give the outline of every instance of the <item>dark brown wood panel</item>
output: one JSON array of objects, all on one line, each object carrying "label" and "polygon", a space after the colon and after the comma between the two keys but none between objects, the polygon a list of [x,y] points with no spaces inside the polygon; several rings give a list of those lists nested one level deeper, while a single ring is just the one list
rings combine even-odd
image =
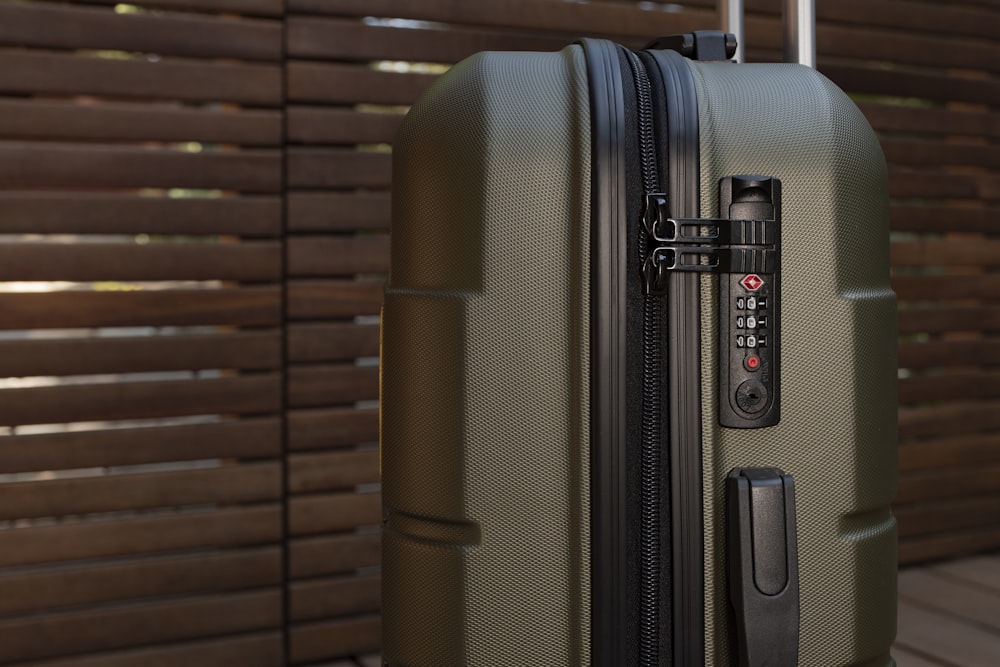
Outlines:
[{"label": "dark brown wood panel", "polygon": [[200,235],[229,235],[251,237],[278,236],[281,232],[281,199],[276,196],[251,196],[208,198],[178,198],[94,192],[0,192],[0,234],[34,233],[145,234],[153,236]]},{"label": "dark brown wood panel", "polygon": [[289,192],[288,197],[288,222],[290,230],[298,232],[364,230],[379,230],[388,229],[390,214],[390,198],[387,192],[362,192],[344,193],[318,192]]},{"label": "dark brown wood panel", "polygon": [[908,570],[899,573],[898,585],[901,599],[930,607],[984,626],[996,632],[995,643],[1000,647],[1000,596],[989,590],[971,583],[943,576],[935,571]]},{"label": "dark brown wood panel", "polygon": [[370,409],[342,408],[322,408],[318,409],[297,409],[288,411],[289,445],[290,450],[300,451],[349,446],[364,443],[375,443],[378,438],[378,414],[376,410]]},{"label": "dark brown wood panel", "polygon": [[899,379],[899,401],[901,405],[912,404],[958,402],[967,400],[986,399],[994,400],[1000,398],[1000,373],[992,370],[984,372],[966,372],[935,375],[918,375]]},{"label": "dark brown wood panel", "polygon": [[288,330],[288,349],[289,361],[294,363],[313,362],[344,361],[360,357],[371,357],[379,355],[379,327],[374,324],[339,323],[328,323],[293,324]]},{"label": "dark brown wood panel", "polygon": [[381,505],[379,493],[336,493],[326,494],[291,496],[288,500],[290,534],[300,536],[351,530],[359,526],[370,526],[379,525],[381,521]]},{"label": "dark brown wood panel", "polygon": [[940,102],[956,101],[997,106],[1000,102],[1000,83],[996,79],[949,75],[943,71],[912,70],[899,67],[883,68],[858,66],[835,59],[820,57],[818,61],[820,71],[845,90],[872,95],[886,95],[891,91],[892,96],[918,98]]},{"label": "dark brown wood panel", "polygon": [[940,437],[950,435],[965,435],[1000,430],[1000,413],[993,402],[966,403],[954,405],[934,405],[915,407],[901,406],[899,410],[899,439]]},{"label": "dark brown wood panel", "polygon": [[893,510],[898,522],[900,539],[908,539],[924,535],[946,533],[952,531],[973,528],[994,522],[1000,514],[1000,494],[996,495],[966,499],[897,505]]},{"label": "dark brown wood panel", "polygon": [[163,187],[202,189],[225,189],[267,193],[280,191],[282,178],[281,153],[271,150],[214,151],[194,153],[184,151],[122,146],[5,142],[0,144],[0,188],[126,188]]},{"label": "dark brown wood panel", "polygon": [[977,273],[971,274],[931,274],[925,275],[897,274],[892,277],[892,286],[900,300],[919,302],[969,300],[974,299],[1000,299],[1000,273]]},{"label": "dark brown wood panel", "polygon": [[[281,17],[284,11],[282,0],[134,0],[131,4],[145,8],[160,9],[179,9],[203,12],[218,12]],[[119,5],[118,0],[75,0],[80,3],[107,5]]]},{"label": "dark brown wood panel", "polygon": [[358,366],[342,364],[312,364],[314,365],[291,366],[288,370],[288,397],[289,405],[294,408],[326,406],[336,404],[349,404],[363,400],[374,400],[378,398],[378,366]]},{"label": "dark brown wood panel", "polygon": [[942,233],[943,229],[949,232],[975,232],[996,233],[1000,228],[997,223],[999,213],[996,208],[990,208],[980,205],[977,201],[977,206],[966,206],[906,205],[895,202],[890,208],[890,222],[893,231]]},{"label": "dark brown wood panel", "polygon": [[380,607],[380,577],[372,575],[330,578],[296,582],[290,584],[290,616],[292,621],[308,621],[323,618],[377,612]]},{"label": "dark brown wood panel", "polygon": [[282,340],[279,330],[262,332],[241,332],[197,335],[17,340],[0,340],[0,376],[65,375],[124,373],[151,371],[220,369],[279,369],[282,362],[281,346]]},{"label": "dark brown wood panel", "polygon": [[288,183],[291,188],[331,188],[358,187],[387,189],[391,181],[391,156],[388,152],[356,151],[337,149],[295,147],[288,149]]},{"label": "dark brown wood panel", "polygon": [[925,368],[936,368],[952,366],[980,366],[1000,364],[1000,339],[953,341],[932,341],[916,343],[901,342],[899,348],[899,367],[904,368],[916,369]]},{"label": "dark brown wood panel", "polygon": [[365,534],[345,534],[294,538],[288,543],[290,576],[294,579],[298,579],[352,572],[356,569],[378,565],[381,560],[381,547],[380,536],[376,531]]},{"label": "dark brown wood panel", "polygon": [[1000,433],[992,432],[966,436],[948,436],[932,440],[905,441],[901,444],[899,452],[899,470],[903,472],[940,469],[948,467],[966,467],[981,464],[1000,462],[1000,449],[997,445]]},{"label": "dark brown wood panel", "polygon": [[1000,524],[992,523],[991,524],[961,531],[922,538],[900,540],[898,551],[898,557],[901,564],[915,563],[990,551],[1000,548]]},{"label": "dark brown wood panel", "polygon": [[[320,144],[378,144],[391,142],[403,118],[403,114],[387,112],[366,112],[344,107],[314,107],[297,105],[287,108],[287,117],[289,138],[292,142],[315,145]],[[4,122],[0,119],[0,129]]]},{"label": "dark brown wood panel", "polygon": [[269,544],[281,541],[282,532],[282,512],[280,504],[265,505],[138,516],[123,519],[90,521],[79,519],[58,524],[16,528],[0,531],[0,567],[11,567],[96,558],[115,557],[213,547],[232,547]]},{"label": "dark brown wood panel", "polygon": [[961,265],[968,266],[981,266],[992,263],[1000,264],[1000,240],[975,239],[922,238],[892,242],[890,251],[891,260],[893,267],[917,267]]},{"label": "dark brown wood panel", "polygon": [[281,456],[281,421],[277,416],[187,425],[77,431],[42,434],[5,436],[0,439],[0,473],[13,473],[65,469],[137,465],[176,461],[239,458],[267,458]]},{"label": "dark brown wood panel", "polygon": [[859,107],[876,130],[882,133],[928,134],[938,137],[942,135],[952,136],[959,135],[995,138],[1000,137],[1000,113],[989,110],[956,110],[939,107],[917,106],[907,106],[900,104],[883,104],[872,102],[860,102]]},{"label": "dark brown wood panel", "polygon": [[323,236],[303,235],[288,238],[288,273],[293,276],[316,277],[387,273],[389,268],[389,236],[383,235],[337,236],[329,235]]},{"label": "dark brown wood panel", "polygon": [[293,662],[306,662],[343,657],[378,650],[381,631],[381,624],[377,615],[347,617],[346,619],[294,625],[290,629],[290,657]]},{"label": "dark brown wood panel", "polygon": [[281,466],[277,461],[175,471],[108,475],[0,484],[0,519],[13,519],[134,510],[150,508],[218,503],[231,504],[281,500]]},{"label": "dark brown wood panel", "polygon": [[419,30],[366,24],[356,20],[292,16],[287,20],[289,53],[293,58],[351,60],[393,60],[454,63],[480,51],[557,51],[569,43],[565,37],[526,32],[494,31],[453,27],[446,29],[427,29]]},{"label": "dark brown wood panel", "polygon": [[152,63],[146,59],[115,59],[50,52],[31,52],[0,48],[0,90],[10,94],[83,95],[113,98],[165,100],[195,102],[229,102],[265,106],[279,106],[281,101],[281,65],[213,62],[167,58]]},{"label": "dark brown wood panel", "polygon": [[[0,311],[6,315],[0,321],[0,328],[21,329],[138,326],[186,326],[218,324],[272,326],[279,324],[281,315],[281,292],[279,286],[215,289],[181,289],[111,292],[83,291],[66,291],[39,293],[0,293]],[[311,297],[306,303],[313,304]]]},{"label": "dark brown wood panel", "polygon": [[62,49],[95,49],[153,53],[163,55],[196,56],[258,60],[279,60],[282,54],[282,25],[279,21],[214,17],[202,15],[158,13],[121,14],[108,9],[37,3],[0,4],[0,45]]},{"label": "dark brown wood panel", "polygon": [[966,667],[990,667],[995,663],[997,636],[985,628],[964,624],[950,614],[910,602],[904,591],[898,609],[897,632],[897,642],[905,647],[918,647],[926,655],[946,661],[950,664]]},{"label": "dark brown wood panel", "polygon": [[86,282],[105,281],[231,280],[242,281],[278,281],[281,276],[281,243],[267,241],[239,243],[88,243],[84,244],[20,242],[0,245],[0,281],[47,281],[62,280]]},{"label": "dark brown wood panel", "polygon": [[946,306],[904,308],[899,311],[898,318],[899,332],[903,334],[922,333],[1000,331],[1000,307],[990,306]]},{"label": "dark brown wood panel", "polygon": [[273,667],[280,664],[284,658],[283,639],[281,632],[270,632],[243,634],[225,639],[200,640],[162,645],[146,648],[92,654],[32,663],[32,667],[175,667],[179,665],[196,665],[200,664],[218,666],[238,665],[242,667]]},{"label": "dark brown wood panel", "polygon": [[0,575],[0,616],[40,612],[70,607],[154,597],[217,593],[280,585],[282,581],[282,561],[281,546],[241,550],[231,550],[184,555],[126,560],[107,563],[96,563],[28,572]]},{"label": "dark brown wood panel", "polygon": [[278,146],[281,140],[281,116],[279,112],[268,110],[224,110],[209,108],[191,108],[169,103],[157,104],[132,102],[92,103],[7,98],[0,100],[0,136],[11,139],[113,141],[150,141],[240,144],[256,146]]},{"label": "dark brown wood panel", "polygon": [[[350,317],[361,315],[378,315],[382,304],[383,296],[383,287],[381,282],[366,280],[353,281],[315,280],[289,280],[288,311],[290,318],[297,320],[307,320]],[[0,295],[0,307],[4,298]]]},{"label": "dark brown wood panel", "polygon": [[938,141],[923,139],[895,139],[883,138],[881,142],[887,161],[895,164],[921,167],[951,165],[964,165],[996,169],[1000,166],[1000,156],[994,147],[981,143],[965,143]]},{"label": "dark brown wood panel", "polygon": [[264,374],[208,379],[67,385],[0,390],[0,423],[11,425],[170,417],[189,415],[277,413],[281,408],[281,376],[275,373]]},{"label": "dark brown wood panel", "polygon": [[995,493],[1000,486],[1000,465],[984,465],[976,467],[955,468],[943,470],[917,472],[902,474],[899,479],[896,503],[901,504],[918,501],[925,502],[948,499],[953,499]]},{"label": "dark brown wood panel", "polygon": [[288,490],[292,493],[306,493],[336,491],[351,489],[363,484],[377,483],[379,479],[379,452],[374,449],[366,449],[290,455],[288,459]]},{"label": "dark brown wood panel", "polygon": [[889,193],[891,197],[939,200],[943,199],[992,200],[1000,199],[1000,176],[989,172],[965,173],[954,173],[930,171],[895,171],[890,168]]},{"label": "dark brown wood panel", "polygon": [[[380,71],[367,67],[342,64],[324,64],[289,60],[286,74],[289,101],[336,104],[352,104],[360,102],[387,105],[409,105],[437,79],[437,75]],[[0,56],[0,66],[4,62]],[[0,77],[0,86],[4,80]]]},{"label": "dark brown wood panel", "polygon": [[0,621],[0,660],[8,661],[37,659],[163,642],[267,630],[278,627],[281,622],[281,591],[275,588],[251,592],[194,598],[108,609],[84,614],[76,613],[46,615],[43,622],[34,617]]}]

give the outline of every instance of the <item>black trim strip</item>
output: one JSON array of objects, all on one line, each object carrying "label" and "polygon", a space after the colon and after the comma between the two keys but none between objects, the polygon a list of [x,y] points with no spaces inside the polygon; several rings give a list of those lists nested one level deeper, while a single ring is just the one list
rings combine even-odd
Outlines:
[{"label": "black trim strip", "polygon": [[616,45],[609,40],[580,40],[586,56],[590,92],[593,145],[592,160],[592,329],[591,406],[592,410],[591,481],[591,541],[592,549],[591,586],[591,665],[608,667],[627,664],[624,623],[627,601],[626,390],[626,201],[624,138],[625,115],[620,68]]},{"label": "black trim strip", "polygon": [[[672,532],[673,544],[673,665],[680,667],[704,665],[704,571],[701,439],[700,314],[699,274],[676,271],[670,276],[668,290],[668,364],[670,408],[669,431],[670,435]],[[652,51],[667,93],[668,145],[667,167],[668,195],[674,217],[696,217],[700,215],[699,194],[700,173],[697,95],[693,77],[686,59],[673,51]]]}]

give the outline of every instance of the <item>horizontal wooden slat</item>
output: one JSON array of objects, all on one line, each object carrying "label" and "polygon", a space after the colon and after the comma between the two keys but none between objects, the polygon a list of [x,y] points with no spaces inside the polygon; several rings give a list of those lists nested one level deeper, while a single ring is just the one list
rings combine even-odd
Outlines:
[{"label": "horizontal wooden slat", "polygon": [[873,101],[859,103],[859,107],[876,130],[883,133],[913,133],[937,135],[965,135],[977,137],[1000,138],[1000,113],[993,111],[954,110],[937,107],[915,107],[896,104],[886,104]]},{"label": "horizontal wooden slat", "polygon": [[280,504],[246,507],[239,507],[184,513],[159,514],[114,520],[81,521],[50,525],[0,530],[0,566],[4,567],[40,564],[75,560],[213,547],[233,547],[275,543],[281,540],[282,512]]},{"label": "horizontal wooden slat", "polygon": [[258,110],[228,111],[200,108],[189,108],[168,104],[113,103],[89,104],[60,101],[0,98],[0,137],[16,139],[114,141],[148,141],[226,143],[260,146],[275,146],[281,143],[281,118],[279,112]]},{"label": "horizontal wooden slat", "polygon": [[44,3],[14,4],[0,5],[0,44],[5,45],[65,49],[96,49],[149,52],[164,55],[171,55],[260,60],[279,60],[282,53],[282,24],[277,21],[227,18],[223,19],[201,15],[170,14],[158,13],[120,14],[106,9],[77,7]]},{"label": "horizontal wooden slat", "polygon": [[90,563],[73,567],[0,575],[0,615],[22,614],[69,607],[164,596],[203,594],[279,585],[282,579],[281,551],[278,546],[245,550],[233,550],[164,557],[137,559],[107,563]]},{"label": "horizontal wooden slat", "polygon": [[933,274],[925,275],[897,274],[892,277],[892,285],[900,301],[950,301],[972,299],[1000,299],[1000,273],[976,273],[974,274]]},{"label": "horizontal wooden slat", "polygon": [[990,667],[995,660],[996,653],[995,649],[996,635],[984,628],[962,622],[949,614],[909,602],[906,598],[900,600],[897,611],[897,642],[905,647],[918,648],[921,654],[947,662],[942,664],[960,665],[970,667]]},{"label": "horizontal wooden slat", "polygon": [[[984,587],[943,576],[932,570],[921,570],[911,569],[899,573],[898,587],[901,599],[930,607],[1000,633],[1000,596]],[[995,634],[992,642],[997,641]]]},{"label": "horizontal wooden slat", "polygon": [[198,61],[167,58],[154,62],[143,59],[123,60],[48,52],[34,52],[0,49],[0,89],[8,93],[27,93],[65,95],[85,95],[117,98],[145,98],[199,102],[215,101],[267,106],[279,106],[282,100],[280,65]]},{"label": "horizontal wooden slat", "polygon": [[377,650],[380,642],[381,626],[378,616],[359,616],[323,622],[295,625],[290,630],[290,657],[293,662],[306,662],[347,656]]},{"label": "horizontal wooden slat", "polygon": [[946,533],[991,523],[1000,515],[1000,492],[995,495],[966,499],[897,505],[893,510],[898,522],[900,539],[905,539],[937,533]]},{"label": "horizontal wooden slat", "polygon": [[281,424],[278,417],[223,421],[201,424],[66,432],[45,434],[7,436],[0,438],[0,473],[7,473],[136,465],[164,462],[221,458],[252,458],[277,457],[281,455]]},{"label": "horizontal wooden slat", "polygon": [[283,659],[283,641],[281,632],[269,632],[246,634],[220,639],[189,641],[146,648],[97,653],[32,663],[32,667],[174,667],[178,665],[215,665],[219,666],[236,665],[243,667],[272,667],[281,663]]},{"label": "horizontal wooden slat", "polygon": [[287,111],[289,141],[315,145],[320,144],[374,144],[391,143],[404,115],[397,113],[378,113],[358,111],[347,108],[331,108],[300,106],[290,106]]},{"label": "horizontal wooden slat", "polygon": [[358,366],[342,364],[320,364],[305,366],[292,366],[288,372],[288,400],[291,407],[296,408],[351,403],[364,400],[373,400],[378,398],[378,368],[374,366]]},{"label": "horizontal wooden slat", "polygon": [[186,415],[275,413],[281,408],[281,378],[279,373],[210,379],[69,385],[0,390],[0,424],[11,425],[168,417]]},{"label": "horizontal wooden slat", "polygon": [[962,373],[906,377],[899,380],[899,404],[956,402],[965,400],[988,399],[1000,398],[1000,372],[966,372]]},{"label": "horizontal wooden slat", "polygon": [[217,151],[199,153],[125,146],[58,144],[37,144],[21,142],[2,142],[0,146],[0,188],[96,188],[100,187],[119,188],[161,187],[207,189],[228,189],[267,193],[281,190],[281,153],[276,150],[242,150],[237,152]]},{"label": "horizontal wooden slat", "polygon": [[913,438],[924,438],[961,435],[1000,430],[1000,413],[994,401],[935,406],[928,406],[917,408],[901,406],[899,412],[899,434],[901,440]]},{"label": "horizontal wooden slat", "polygon": [[903,334],[924,332],[929,333],[937,333],[951,331],[1000,331],[1000,307],[989,306],[973,307],[948,307],[906,308],[898,311],[898,331]]},{"label": "horizontal wooden slat", "polygon": [[997,222],[1000,215],[997,209],[978,206],[957,206],[907,205],[895,203],[890,207],[890,223],[894,231],[928,232],[932,233],[953,232],[997,232],[1000,227]]},{"label": "horizontal wooden slat", "polygon": [[281,494],[281,467],[277,461],[164,472],[138,473],[0,484],[0,519],[44,517],[215,503],[265,502],[279,499]]},{"label": "horizontal wooden slat", "polygon": [[288,273],[293,276],[319,277],[324,276],[341,276],[361,273],[370,274],[387,273],[389,269],[389,239],[388,235],[338,236],[297,236],[288,238]]},{"label": "horizontal wooden slat", "polygon": [[295,582],[290,585],[290,616],[292,621],[306,621],[330,617],[377,612],[380,606],[380,577],[372,575],[341,577]]},{"label": "horizontal wooden slat", "polygon": [[352,446],[356,444],[377,442],[378,436],[378,415],[375,409],[329,408],[325,409],[302,409],[288,411],[289,449],[301,451],[335,447]]},{"label": "horizontal wooden slat", "polygon": [[987,465],[989,466],[970,467],[908,473],[901,475],[898,482],[898,490],[895,502],[900,505],[918,500],[922,502],[996,494],[1000,494],[1000,465]]},{"label": "horizontal wooden slat", "polygon": [[254,237],[279,235],[281,231],[281,198],[268,196],[253,196],[214,198],[184,198],[152,197],[91,192],[0,192],[0,233],[56,233],[182,235],[233,235]]},{"label": "horizontal wooden slat", "polygon": [[1000,364],[1000,340],[971,340],[969,341],[933,341],[914,343],[901,342],[899,348],[899,367],[912,369],[936,367],[995,365]]},{"label": "horizontal wooden slat", "polygon": [[240,243],[158,243],[141,244],[129,243],[43,243],[21,242],[0,244],[0,281],[55,281],[59,280],[87,282],[113,280],[133,281],[202,280],[277,281],[281,276],[281,244],[276,241],[255,241]]},{"label": "horizontal wooden slat", "polygon": [[932,571],[963,581],[978,585],[984,588],[1000,592],[1000,560],[996,555],[979,557],[943,563],[933,567]]},{"label": "horizontal wooden slat", "polygon": [[[365,103],[396,105],[409,105],[437,79],[437,75],[425,74],[388,72],[355,65],[310,63],[290,60],[287,67],[287,82],[288,100],[295,102],[304,102],[342,104]],[[0,66],[4,60],[0,58]]]},{"label": "horizontal wooden slat", "polygon": [[289,517],[289,529],[292,535],[298,536],[348,530],[352,530],[358,526],[377,525],[381,522],[380,497],[378,493],[337,493],[319,495],[293,496],[288,499]]},{"label": "horizontal wooden slat", "polygon": [[288,149],[288,185],[294,188],[336,188],[355,187],[388,188],[391,182],[391,155],[386,152],[355,151],[340,149],[294,147]]},{"label": "horizontal wooden slat", "polygon": [[908,139],[893,139],[883,138],[881,144],[887,161],[893,164],[919,166],[962,165],[997,169],[1000,165],[1000,156],[996,150],[988,144],[980,144]]},{"label": "horizontal wooden slat", "polygon": [[288,192],[288,222],[290,231],[308,231],[373,230],[388,229],[390,216],[390,198],[388,193],[358,192],[354,193],[294,192]]},{"label": "horizontal wooden slat", "polygon": [[[5,314],[0,320],[0,329],[14,329],[175,325],[180,326],[221,324],[274,326],[281,322],[281,294],[278,286],[217,289],[190,289],[111,292],[67,291],[40,293],[0,293],[0,311]],[[355,305],[348,301],[340,307],[350,309]],[[312,293],[304,304],[313,307]]]},{"label": "horizontal wooden slat", "polygon": [[289,543],[289,574],[294,579],[351,572],[359,568],[379,565],[381,558],[380,535],[376,532],[359,535],[338,535],[298,538],[292,539]]},{"label": "horizontal wooden slat", "polygon": [[288,328],[288,353],[290,362],[341,361],[362,357],[377,356],[379,352],[379,327],[374,324],[361,325],[350,323],[316,323],[312,324],[294,324]]},{"label": "horizontal wooden slat", "polygon": [[292,15],[287,20],[289,54],[296,58],[351,60],[392,60],[438,62],[455,62],[480,51],[556,51],[568,44],[564,36],[552,36],[537,32],[506,32],[464,28],[414,30],[405,28],[370,25],[351,19],[326,19],[315,17],[300,17]]},{"label": "horizontal wooden slat", "polygon": [[1000,177],[991,172],[971,173],[952,173],[925,171],[890,171],[889,180],[889,196],[903,198],[935,199],[1000,200]]},{"label": "horizontal wooden slat", "polygon": [[890,258],[893,266],[902,267],[916,267],[962,265],[980,266],[990,264],[1000,264],[1000,240],[974,239],[955,239],[947,238],[925,239],[915,239],[895,241],[891,244]]},{"label": "horizontal wooden slat", "polygon": [[[133,0],[130,4],[146,8],[163,9],[182,9],[203,12],[221,12],[248,15],[281,16],[284,11],[282,0]],[[82,3],[109,5],[119,4],[117,0],[76,0]]]},{"label": "horizontal wooden slat", "polygon": [[281,366],[281,336],[279,331],[222,333],[210,335],[150,336],[139,337],[0,340],[0,376],[30,376],[126,373],[151,371],[219,369],[273,369]]},{"label": "horizontal wooden slat", "polygon": [[884,68],[849,65],[835,59],[821,57],[818,61],[820,71],[843,89],[853,92],[880,95],[890,94],[897,97],[913,97],[942,102],[947,101],[961,101],[996,106],[1000,101],[1000,83],[993,79],[987,79],[950,75],[946,71],[932,72],[923,71],[917,72],[896,67]]},{"label": "horizontal wooden slat", "polygon": [[899,450],[899,471],[904,472],[923,470],[941,469],[951,466],[969,466],[979,464],[1000,462],[1000,449],[997,445],[1000,434],[991,432],[967,436],[947,436],[933,440],[903,442]]},{"label": "horizontal wooden slat", "polygon": [[379,482],[379,454],[376,449],[369,450],[353,450],[291,455],[288,459],[288,490],[292,493],[302,493],[351,489],[359,485]]},{"label": "horizontal wooden slat", "polygon": [[[349,317],[360,315],[378,315],[383,298],[382,282],[370,281],[338,281],[296,280],[289,282],[288,299],[288,311],[290,318],[298,320]],[[0,295],[0,307],[4,300]]]},{"label": "horizontal wooden slat", "polygon": [[281,591],[276,589],[187,599],[167,602],[136,605],[86,613],[74,613],[46,616],[43,623],[32,617],[0,622],[0,661],[29,660],[83,652],[114,649],[153,643],[275,629],[281,624]]},{"label": "horizontal wooden slat", "polygon": [[1000,548],[1000,522],[961,531],[933,536],[901,540],[898,549],[898,559],[901,564],[905,564],[944,558],[953,558],[964,555],[991,551]]}]

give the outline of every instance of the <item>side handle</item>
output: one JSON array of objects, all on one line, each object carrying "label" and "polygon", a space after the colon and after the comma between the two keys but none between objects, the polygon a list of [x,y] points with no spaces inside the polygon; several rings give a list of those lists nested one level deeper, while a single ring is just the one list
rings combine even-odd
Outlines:
[{"label": "side handle", "polygon": [[796,667],[798,658],[799,628],[799,588],[794,479],[777,468],[736,468],[727,477],[728,547],[730,601],[735,613],[740,667]]}]

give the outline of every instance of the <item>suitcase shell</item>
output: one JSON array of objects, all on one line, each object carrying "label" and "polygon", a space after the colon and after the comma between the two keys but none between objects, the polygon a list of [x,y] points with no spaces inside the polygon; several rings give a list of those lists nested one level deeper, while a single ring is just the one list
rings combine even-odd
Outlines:
[{"label": "suitcase shell", "polygon": [[[593,53],[614,47],[598,42],[571,45],[559,53],[482,53],[455,66],[411,109],[394,144],[392,260],[382,319],[381,446],[383,489],[383,656],[387,666],[638,664],[631,642],[640,621],[627,586],[611,608],[605,603],[607,544],[600,538],[607,495],[625,493],[613,480],[629,478],[632,455],[604,456],[594,449],[604,427],[633,436],[622,396],[603,382],[601,369],[617,364],[640,333],[598,314],[602,298],[622,287],[608,284],[607,252],[625,254],[623,234],[607,221],[631,191],[596,192],[597,174],[621,156],[601,145],[605,112],[594,108],[594,86],[605,87],[609,108],[622,108],[621,82],[595,68]],[[878,140],[854,104],[821,74],[799,65],[704,63],[678,59],[690,70],[697,116],[696,156],[683,176],[701,185],[695,215],[717,217],[718,180],[732,174],[773,174],[782,180],[781,422],[768,428],[736,429],[718,425],[718,277],[691,273],[681,278],[701,300],[686,312],[701,342],[684,360],[695,378],[666,398],[698,409],[693,445],[683,451],[699,507],[674,515],[673,549],[689,549],[688,565],[678,571],[679,554],[664,576],[672,606],[663,616],[661,664],[738,665],[728,594],[725,479],[733,467],[774,466],[795,475],[799,582],[798,665],[892,665],[889,650],[895,631],[895,523],[888,505],[895,492],[895,298],[889,286],[886,175]]]}]

